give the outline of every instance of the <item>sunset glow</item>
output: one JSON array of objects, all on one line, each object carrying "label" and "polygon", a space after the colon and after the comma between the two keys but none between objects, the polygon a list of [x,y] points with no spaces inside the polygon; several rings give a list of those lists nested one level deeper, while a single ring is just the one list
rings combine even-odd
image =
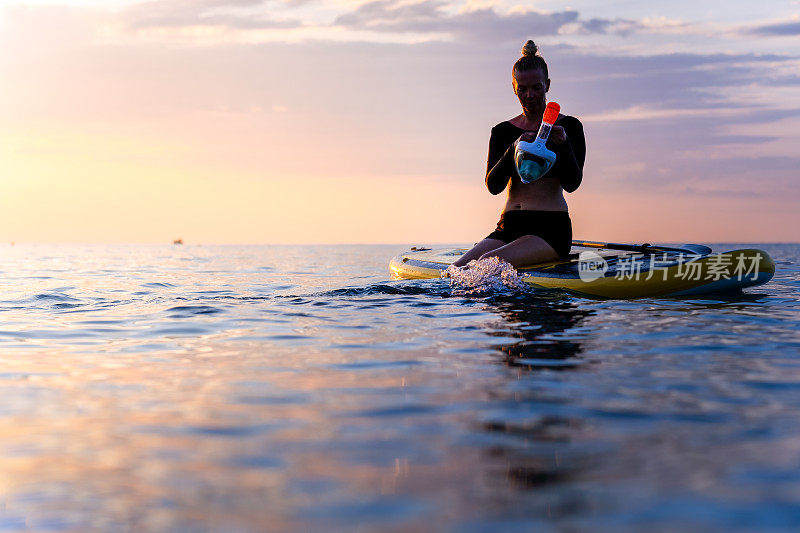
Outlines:
[{"label": "sunset glow", "polygon": [[8,242],[168,242],[180,236],[188,243],[469,243],[484,237],[495,223],[504,198],[490,196],[483,184],[488,136],[491,126],[520,112],[510,84],[510,69],[524,40],[534,38],[551,67],[551,98],[584,123],[589,148],[582,187],[567,197],[577,237],[600,240],[677,241],[796,241],[800,126],[798,18],[800,4],[792,2],[756,9],[746,3],[709,2],[705,10],[686,9],[687,1],[673,5],[612,3],[600,12],[594,3],[578,1],[568,11],[548,1],[522,7],[512,2],[284,2],[52,1],[5,2],[0,9],[0,238]]}]

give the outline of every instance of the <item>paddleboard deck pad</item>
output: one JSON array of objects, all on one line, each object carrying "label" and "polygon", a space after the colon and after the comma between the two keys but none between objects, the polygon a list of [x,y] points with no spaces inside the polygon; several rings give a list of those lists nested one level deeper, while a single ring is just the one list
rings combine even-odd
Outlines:
[{"label": "paddleboard deck pad", "polygon": [[[764,284],[774,276],[775,266],[772,258],[761,249],[742,249],[716,253],[706,246],[689,244],[672,248],[642,247],[640,251],[587,248],[573,246],[571,255],[560,261],[518,268],[519,278],[535,287],[564,290],[582,296],[606,298],[676,297],[713,293],[736,292],[744,288]],[[439,249],[413,248],[394,257],[388,265],[394,279],[423,279],[440,278],[446,269],[468,250],[461,248],[445,248]]]}]

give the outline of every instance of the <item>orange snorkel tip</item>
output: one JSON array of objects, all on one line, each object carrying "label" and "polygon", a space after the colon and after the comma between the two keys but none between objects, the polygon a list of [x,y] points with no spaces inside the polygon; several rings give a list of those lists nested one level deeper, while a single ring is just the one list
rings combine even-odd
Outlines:
[{"label": "orange snorkel tip", "polygon": [[549,102],[546,107],[543,117],[543,122],[550,124],[553,124],[558,118],[560,111],[560,105],[555,102]]}]

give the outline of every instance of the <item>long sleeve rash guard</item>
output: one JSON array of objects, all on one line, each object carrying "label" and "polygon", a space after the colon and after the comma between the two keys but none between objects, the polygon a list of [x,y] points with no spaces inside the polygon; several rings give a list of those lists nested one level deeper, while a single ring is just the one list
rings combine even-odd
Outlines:
[{"label": "long sleeve rash guard", "polygon": [[[576,117],[562,115],[554,124],[564,128],[568,139],[560,145],[548,141],[546,147],[556,153],[556,160],[553,166],[546,176],[558,179],[563,189],[568,192],[576,191],[582,180],[582,171],[585,160],[586,148],[582,124]],[[517,127],[507,120],[492,128],[489,144],[486,181],[488,187],[490,175],[494,178],[498,175],[506,178],[504,189],[509,179],[517,175],[514,162],[514,142],[524,133],[528,131]],[[499,190],[491,193],[497,194],[503,190]]]}]

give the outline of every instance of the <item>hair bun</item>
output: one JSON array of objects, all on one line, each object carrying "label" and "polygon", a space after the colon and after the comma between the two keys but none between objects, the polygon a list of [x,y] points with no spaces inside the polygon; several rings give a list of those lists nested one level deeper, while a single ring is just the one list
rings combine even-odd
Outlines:
[{"label": "hair bun", "polygon": [[536,56],[538,52],[538,48],[534,41],[528,40],[522,48],[521,52],[523,57],[530,56]]}]

